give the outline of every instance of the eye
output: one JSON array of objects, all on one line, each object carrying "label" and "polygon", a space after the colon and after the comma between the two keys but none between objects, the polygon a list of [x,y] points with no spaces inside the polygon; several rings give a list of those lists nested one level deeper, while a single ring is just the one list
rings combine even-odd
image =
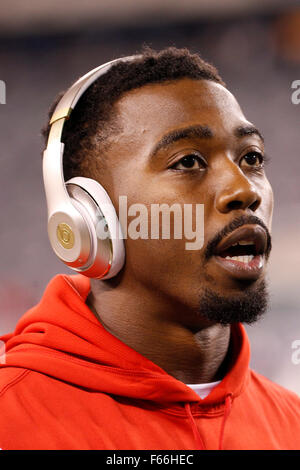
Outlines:
[{"label": "eye", "polygon": [[206,165],[203,159],[201,159],[198,155],[194,154],[190,154],[185,156],[179,160],[171,167],[172,169],[181,170],[196,170],[201,169],[203,170],[206,166]]},{"label": "eye", "polygon": [[250,168],[248,167],[258,168],[262,168],[264,165],[265,159],[264,155],[259,152],[253,151],[248,153],[241,159],[241,167]]}]

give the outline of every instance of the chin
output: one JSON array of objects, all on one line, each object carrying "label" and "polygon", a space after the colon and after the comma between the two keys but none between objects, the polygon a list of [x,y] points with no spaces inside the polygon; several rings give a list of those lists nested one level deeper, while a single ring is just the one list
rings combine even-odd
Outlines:
[{"label": "chin", "polygon": [[269,303],[269,295],[265,279],[263,278],[254,283],[247,280],[240,281],[242,284],[238,290],[230,290],[227,292],[220,293],[213,287],[205,289],[200,295],[198,313],[205,318],[210,321],[216,322],[225,325],[239,322],[242,323],[251,324],[257,321],[267,311]]}]

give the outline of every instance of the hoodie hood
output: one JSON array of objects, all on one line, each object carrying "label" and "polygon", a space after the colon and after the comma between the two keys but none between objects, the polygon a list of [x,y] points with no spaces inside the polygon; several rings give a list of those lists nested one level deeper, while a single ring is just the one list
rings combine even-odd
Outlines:
[{"label": "hoodie hood", "polygon": [[188,403],[200,401],[205,407],[224,402],[229,395],[233,398],[239,395],[246,384],[249,376],[249,365],[250,353],[249,342],[244,328],[240,323],[231,326],[230,363],[227,374],[205,399],[201,400],[195,392],[183,383],[168,374],[158,366],[125,344],[106,330],[97,319],[85,303],[90,289],[90,279],[80,275],[71,276],[57,275],[49,284],[39,304],[27,312],[18,322],[15,331],[0,338],[5,344],[6,361],[0,367],[14,366],[36,371],[86,389],[134,399],[147,400],[163,404],[183,402]]}]

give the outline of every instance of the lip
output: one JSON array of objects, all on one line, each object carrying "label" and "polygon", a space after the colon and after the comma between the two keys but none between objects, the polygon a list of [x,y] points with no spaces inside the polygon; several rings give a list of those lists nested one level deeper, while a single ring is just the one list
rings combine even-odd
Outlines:
[{"label": "lip", "polygon": [[[267,248],[267,235],[264,229],[258,225],[244,225],[228,235],[219,243],[214,252],[213,258],[217,265],[230,275],[241,280],[245,280],[254,281],[258,279],[264,268],[266,259],[265,255]],[[248,263],[241,262],[236,260],[227,259],[219,255],[233,244],[243,240],[251,241],[255,244],[256,250],[256,254],[252,260]]]},{"label": "lip", "polygon": [[265,257],[262,255],[256,255],[250,263],[245,263],[234,260],[225,259],[219,256],[213,256],[213,258],[219,267],[220,267],[232,277],[237,278],[241,280],[245,280],[254,281],[258,279],[262,272],[264,268],[265,262]]},{"label": "lip", "polygon": [[265,230],[259,225],[245,225],[240,227],[232,232],[227,236],[223,238],[214,251],[214,255],[218,256],[233,244],[238,242],[244,240],[252,241],[255,245],[256,250],[256,254],[262,254],[266,252],[267,246],[267,235]]}]

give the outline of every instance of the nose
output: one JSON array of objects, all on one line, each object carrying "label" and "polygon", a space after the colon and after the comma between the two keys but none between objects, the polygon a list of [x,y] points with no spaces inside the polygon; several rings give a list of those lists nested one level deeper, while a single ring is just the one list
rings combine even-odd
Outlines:
[{"label": "nose", "polygon": [[229,172],[230,178],[223,181],[222,186],[216,195],[216,200],[215,202],[217,210],[222,213],[227,213],[233,210],[244,210],[249,209],[254,212],[255,212],[261,203],[261,198],[257,190],[240,169],[239,167],[236,167]]}]

